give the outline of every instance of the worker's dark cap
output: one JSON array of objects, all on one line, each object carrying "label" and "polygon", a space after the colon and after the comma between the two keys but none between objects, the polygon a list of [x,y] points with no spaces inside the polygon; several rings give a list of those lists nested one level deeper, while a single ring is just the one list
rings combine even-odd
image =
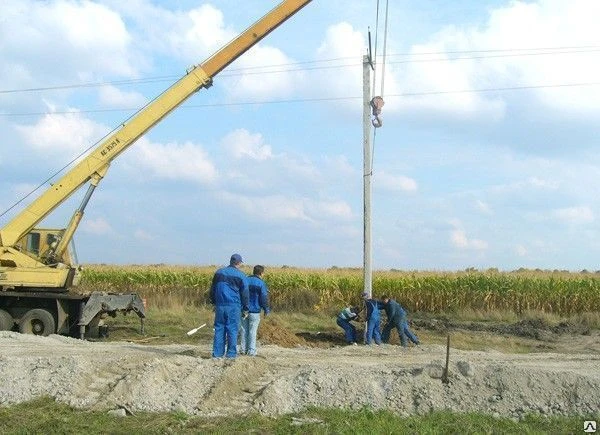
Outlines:
[{"label": "worker's dark cap", "polygon": [[230,263],[231,265],[236,264],[243,263],[243,261],[241,255],[236,253],[231,256]]}]

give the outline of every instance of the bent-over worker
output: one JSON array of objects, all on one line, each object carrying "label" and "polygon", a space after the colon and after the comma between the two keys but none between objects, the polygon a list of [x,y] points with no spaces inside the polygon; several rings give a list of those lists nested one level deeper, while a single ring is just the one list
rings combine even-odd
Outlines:
[{"label": "bent-over worker", "polygon": [[387,320],[382,332],[382,339],[384,343],[388,343],[389,341],[391,331],[394,327],[398,332],[401,344],[403,347],[407,347],[407,338],[416,345],[420,343],[417,337],[409,328],[406,310],[396,301],[386,296],[382,296],[383,308],[385,311],[387,316]]}]

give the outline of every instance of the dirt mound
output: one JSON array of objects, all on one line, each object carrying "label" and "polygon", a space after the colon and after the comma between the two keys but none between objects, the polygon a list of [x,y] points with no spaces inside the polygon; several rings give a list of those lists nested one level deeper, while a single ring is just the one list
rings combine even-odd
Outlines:
[{"label": "dirt mound", "polygon": [[272,317],[266,317],[261,321],[258,332],[257,337],[260,342],[264,344],[271,344],[287,348],[292,348],[300,346],[310,346],[310,343],[308,342],[302,337],[292,332],[280,321]]},{"label": "dirt mound", "polygon": [[443,332],[449,332],[455,330],[461,330],[486,332],[503,335],[509,335],[543,341],[554,341],[563,335],[589,335],[591,332],[590,327],[586,325],[567,322],[562,322],[557,325],[552,325],[540,318],[534,319],[526,319],[510,324],[487,322],[463,322],[453,321],[444,317],[432,319],[417,319],[413,320],[414,324],[419,327],[434,331]]}]

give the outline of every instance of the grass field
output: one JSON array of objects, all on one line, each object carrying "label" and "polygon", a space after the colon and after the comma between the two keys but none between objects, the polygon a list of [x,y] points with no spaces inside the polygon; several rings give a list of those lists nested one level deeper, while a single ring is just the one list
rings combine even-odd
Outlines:
[{"label": "grass field", "polygon": [[[114,341],[124,340],[152,344],[163,344],[178,343],[195,345],[201,342],[212,342],[213,337],[212,324],[214,314],[209,306],[189,306],[166,309],[150,307],[147,313],[145,337],[140,334],[140,325],[137,316],[130,315],[104,319],[109,326],[110,334],[107,340]],[[273,312],[269,317],[262,319],[258,337],[264,342],[285,347],[306,346],[314,346],[327,347],[342,344],[343,332],[335,322],[335,313],[305,313]],[[469,331],[453,330],[452,335],[452,348],[466,350],[494,350],[510,353],[522,353],[547,351],[547,348],[539,346],[539,342],[530,338],[506,335],[483,334]],[[448,332],[443,330],[413,329],[423,343],[445,345]],[[486,318],[488,322],[512,322],[514,315],[507,313],[504,317]],[[545,315],[543,322],[549,326],[556,325],[562,320],[555,316]],[[313,335],[318,332],[322,338],[317,342],[303,340],[302,336],[306,334]],[[204,323],[208,325],[191,336],[186,336],[187,331]],[[457,318],[471,319],[477,321],[477,316],[472,313],[460,313]],[[540,313],[530,313],[532,317],[522,317],[526,319],[540,319]],[[397,336],[393,333],[391,343],[397,343]]]},{"label": "grass field", "polygon": [[181,413],[138,413],[124,417],[115,417],[104,412],[76,410],[46,397],[34,401],[11,406],[0,407],[0,433],[5,434],[72,434],[95,433],[118,434],[228,434],[236,433],[285,434],[504,434],[559,434],[582,433],[584,419],[580,417],[541,417],[529,416],[518,422],[508,418],[497,418],[487,415],[473,413],[465,414],[438,412],[420,416],[403,417],[384,411],[329,409],[312,409],[301,413],[272,418],[256,415],[226,418],[200,418]]}]

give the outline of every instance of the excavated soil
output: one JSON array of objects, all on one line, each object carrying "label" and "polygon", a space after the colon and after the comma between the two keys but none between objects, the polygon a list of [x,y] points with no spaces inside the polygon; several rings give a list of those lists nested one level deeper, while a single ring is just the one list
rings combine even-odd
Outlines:
[{"label": "excavated soil", "polygon": [[[573,334],[560,330],[553,331],[543,325],[522,325],[529,331],[540,330],[552,352],[521,354],[508,354],[495,351],[467,351],[451,348],[447,376],[444,376],[446,346],[425,344],[404,349],[396,345],[345,346],[340,334],[326,333],[295,334],[283,328],[273,319],[261,323],[259,357],[239,356],[236,360],[211,359],[211,343],[205,337],[195,345],[183,344],[156,345],[127,342],[90,342],[59,336],[40,337],[0,331],[0,404],[13,404],[46,395],[78,408],[106,410],[123,408],[129,411],[179,411],[202,416],[238,415],[253,412],[272,415],[301,411],[311,406],[328,407],[387,409],[403,415],[428,413],[433,410],[476,411],[519,419],[526,414],[598,416],[600,408],[600,340],[597,331]],[[498,332],[518,334],[517,326]]]}]

